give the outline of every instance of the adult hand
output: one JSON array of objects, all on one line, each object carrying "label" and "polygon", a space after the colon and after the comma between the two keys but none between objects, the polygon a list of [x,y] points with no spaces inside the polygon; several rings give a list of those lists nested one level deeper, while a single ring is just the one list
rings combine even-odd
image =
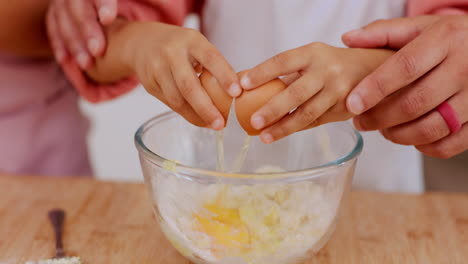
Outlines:
[{"label": "adult hand", "polygon": [[[399,49],[399,51],[357,85],[347,98],[347,106],[350,112],[361,115],[354,119],[356,127],[361,130],[379,130],[388,139],[396,143],[415,146],[420,151],[428,155],[443,158],[448,158],[468,149],[468,73],[468,52],[464,45],[468,40],[468,16],[422,16],[418,17],[377,21],[361,29],[344,34],[343,40],[348,46],[368,48],[383,47]],[[435,109],[446,100],[451,105],[463,127],[458,132],[451,134],[448,125]]]},{"label": "adult hand", "polygon": [[106,39],[101,25],[107,25],[113,22],[117,15],[117,0],[52,0],[50,4],[46,19],[49,37],[56,59],[59,63],[63,62],[67,56],[72,56],[83,69],[87,68],[92,64],[94,56],[102,55],[106,46]]}]

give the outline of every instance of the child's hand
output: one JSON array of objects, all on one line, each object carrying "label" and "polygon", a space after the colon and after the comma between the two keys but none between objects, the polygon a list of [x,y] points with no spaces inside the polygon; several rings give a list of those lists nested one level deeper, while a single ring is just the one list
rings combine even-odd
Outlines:
[{"label": "child's hand", "polygon": [[251,125],[257,129],[264,129],[260,135],[263,142],[268,143],[278,140],[295,132],[317,126],[329,122],[342,121],[353,117],[346,109],[345,100],[350,91],[366,76],[386,60],[394,52],[387,50],[365,49],[352,49],[338,48],[320,43],[313,43],[308,45],[287,51],[277,55],[248,71],[241,79],[241,84],[247,91],[277,77],[286,76],[283,80],[289,85],[287,89],[274,97],[251,117]]},{"label": "child's hand", "polygon": [[205,68],[214,76],[227,93],[234,97],[238,96],[241,92],[238,77],[230,65],[213,45],[199,32],[195,30],[156,22],[147,23],[130,23],[122,29],[129,32],[126,37],[115,41],[122,41],[125,62],[132,68],[147,91],[192,123],[199,126],[207,126],[220,131],[225,125],[225,121],[221,113],[215,106],[200,83],[195,68]]}]

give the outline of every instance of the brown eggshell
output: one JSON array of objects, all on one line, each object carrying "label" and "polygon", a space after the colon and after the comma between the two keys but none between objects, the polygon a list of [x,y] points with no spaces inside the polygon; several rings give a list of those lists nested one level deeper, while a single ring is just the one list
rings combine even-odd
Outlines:
[{"label": "brown eggshell", "polygon": [[209,71],[203,70],[202,74],[199,77],[201,84],[204,88],[212,100],[215,106],[219,109],[225,120],[225,124],[226,126],[229,114],[233,99],[232,97],[228,95],[226,91],[221,87],[217,81]]},{"label": "brown eggshell", "polygon": [[242,95],[235,99],[235,108],[236,114],[238,121],[242,127],[248,134],[252,136],[259,135],[261,131],[253,128],[250,121],[253,114],[268,102],[272,97],[276,95],[282,91],[287,87],[285,83],[279,79],[275,79],[260,86],[252,90],[243,91]]}]

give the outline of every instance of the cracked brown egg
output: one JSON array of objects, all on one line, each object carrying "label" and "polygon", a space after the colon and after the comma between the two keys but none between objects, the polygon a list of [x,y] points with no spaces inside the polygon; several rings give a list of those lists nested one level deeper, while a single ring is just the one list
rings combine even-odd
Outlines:
[{"label": "cracked brown egg", "polygon": [[[252,127],[251,120],[252,115],[263,106],[274,96],[281,92],[286,88],[286,84],[279,79],[274,79],[254,89],[246,91],[244,90],[241,95],[234,100],[236,115],[239,123],[249,136],[259,135],[261,131]],[[220,111],[225,119],[227,121],[233,100],[220,86],[217,81],[206,69],[200,76],[200,80],[202,85],[205,89],[215,105]],[[238,75],[241,76],[244,72],[239,72]]]}]

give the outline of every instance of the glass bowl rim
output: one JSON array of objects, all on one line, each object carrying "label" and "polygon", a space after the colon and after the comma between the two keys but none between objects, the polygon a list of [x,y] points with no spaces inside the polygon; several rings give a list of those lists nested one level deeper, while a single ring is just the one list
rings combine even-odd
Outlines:
[{"label": "glass bowl rim", "polygon": [[[212,182],[223,182],[232,184],[259,183],[263,183],[273,181],[284,180],[293,182],[306,180],[312,178],[319,177],[327,174],[327,172],[342,166],[356,159],[362,151],[363,145],[363,139],[360,133],[352,127],[351,129],[356,139],[355,145],[349,153],[337,159],[321,165],[306,169],[283,172],[275,173],[247,173],[237,174],[197,168],[181,164],[163,157],[155,153],[147,147],[143,141],[143,136],[147,130],[155,124],[179,115],[172,111],[167,111],[151,118],[142,124],[137,130],[134,136],[134,142],[139,153],[142,156],[153,164],[165,170],[176,174],[189,180],[205,181]],[[164,164],[170,164],[168,169]]]}]

